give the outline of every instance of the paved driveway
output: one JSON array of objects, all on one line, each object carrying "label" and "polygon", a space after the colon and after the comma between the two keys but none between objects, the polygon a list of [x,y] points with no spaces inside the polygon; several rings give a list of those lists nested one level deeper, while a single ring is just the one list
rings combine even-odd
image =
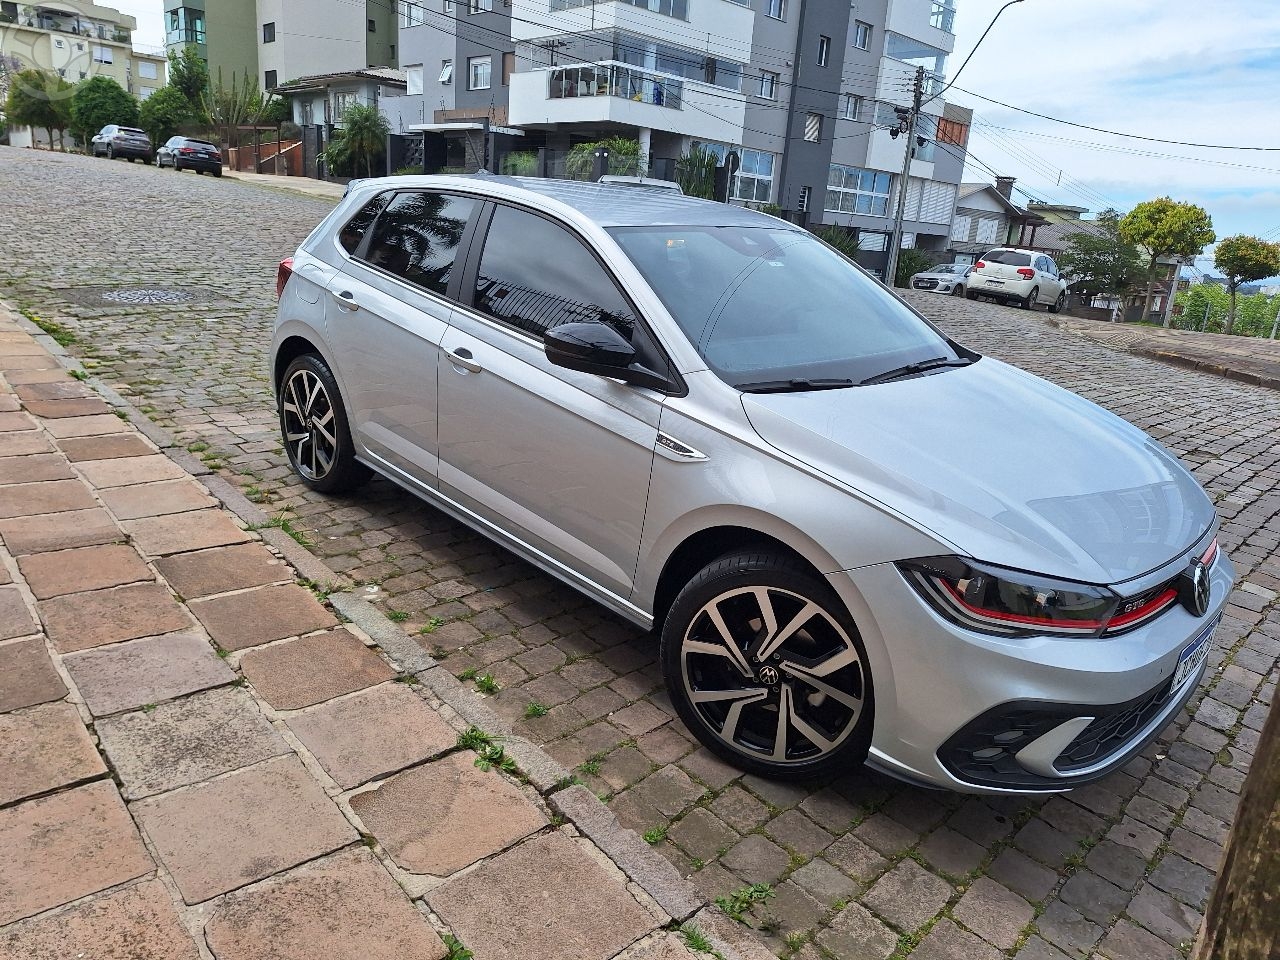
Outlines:
[{"label": "paved driveway", "polygon": [[[1275,682],[1280,645],[1280,564],[1273,555],[1280,540],[1280,393],[1129,355],[1055,329],[1041,315],[942,297],[918,297],[918,307],[965,343],[1079,391],[1152,433],[1190,464],[1216,500],[1224,521],[1222,541],[1237,563],[1242,580],[1216,641],[1209,691],[1163,740],[1111,778],[1064,798],[1008,801],[962,797],[905,787],[861,771],[821,788],[790,787],[742,776],[697,749],[673,716],[655,660],[655,641],[384,481],[347,501],[312,496],[291,481],[278,444],[263,354],[272,315],[274,267],[331,207],[321,199],[151,168],[0,148],[0,185],[9,225],[0,262],[0,294],[74,334],[73,353],[267,509],[288,512],[293,526],[330,565],[357,580],[456,675],[490,674],[501,688],[491,703],[606,798],[620,819],[646,835],[712,898],[754,883],[771,883],[773,895],[746,913],[781,956],[1018,957],[1174,958],[1193,936]],[[121,289],[174,291],[192,298],[177,305],[104,302]]]}]

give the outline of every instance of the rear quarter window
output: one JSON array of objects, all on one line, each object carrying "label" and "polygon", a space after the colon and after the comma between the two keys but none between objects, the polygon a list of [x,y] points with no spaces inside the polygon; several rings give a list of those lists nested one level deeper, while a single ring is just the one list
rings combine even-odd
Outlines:
[{"label": "rear quarter window", "polygon": [[359,246],[365,234],[378,215],[386,206],[393,194],[390,190],[376,196],[369,201],[354,214],[339,231],[338,238],[339,243],[348,254],[353,254]]}]

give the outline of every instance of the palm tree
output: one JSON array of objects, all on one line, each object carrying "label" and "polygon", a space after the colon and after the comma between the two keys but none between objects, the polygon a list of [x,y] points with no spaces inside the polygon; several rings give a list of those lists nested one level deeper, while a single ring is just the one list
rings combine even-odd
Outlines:
[{"label": "palm tree", "polygon": [[383,153],[390,129],[387,121],[374,106],[356,105],[348,108],[342,116],[342,139],[344,150],[354,169],[363,157],[366,175],[372,177],[373,159]]}]

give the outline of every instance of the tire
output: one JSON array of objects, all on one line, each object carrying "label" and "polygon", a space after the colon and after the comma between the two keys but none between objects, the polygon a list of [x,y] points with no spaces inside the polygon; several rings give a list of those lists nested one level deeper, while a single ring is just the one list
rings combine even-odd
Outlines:
[{"label": "tire", "polygon": [[223,176],[221,167],[211,171],[215,178],[221,178]]},{"label": "tire", "polygon": [[974,301],[978,300],[978,295],[973,292],[966,291],[965,295],[968,300]]},{"label": "tire", "polygon": [[197,169],[193,172],[196,172],[198,176],[202,176],[204,171]]},{"label": "tire", "polygon": [[[865,650],[853,620],[828,584],[814,577],[800,562],[765,549],[731,553],[708,564],[681,591],[667,615],[661,636],[661,660],[671,699],[684,723],[709,750],[740,769],[770,778],[802,780],[854,769],[865,760],[873,728],[874,696]],[[785,628],[808,609],[807,618],[771,653],[763,627],[771,619]],[[804,660],[810,669],[839,656],[849,661],[823,677],[796,672]],[[785,705],[790,718],[778,757],[779,723]],[[710,612],[714,609],[731,636],[726,643]],[[766,653],[764,662],[755,660],[756,649]],[[719,698],[713,695],[721,692],[735,695]]]},{"label": "tire", "polygon": [[1055,303],[1048,308],[1048,312],[1052,314],[1057,314],[1061,312],[1065,306],[1066,298],[1065,291],[1060,293]]},{"label": "tire", "polygon": [[347,417],[335,379],[322,358],[313,353],[299,356],[288,366],[281,380],[277,401],[281,432],[289,462],[295,473],[310,489],[323,493],[339,493],[355,489],[370,478],[371,470],[356,460]]},{"label": "tire", "polygon": [[106,152],[106,157],[110,160],[114,160],[115,156],[114,149],[112,145],[108,145]]},{"label": "tire", "polygon": [[964,297],[966,294],[965,288],[961,285],[956,285],[953,289],[951,295],[959,297]]},{"label": "tire", "polygon": [[1020,306],[1024,309],[1033,310],[1038,301],[1039,293],[1039,289],[1036,285],[1031,290],[1025,299],[1020,302]]}]

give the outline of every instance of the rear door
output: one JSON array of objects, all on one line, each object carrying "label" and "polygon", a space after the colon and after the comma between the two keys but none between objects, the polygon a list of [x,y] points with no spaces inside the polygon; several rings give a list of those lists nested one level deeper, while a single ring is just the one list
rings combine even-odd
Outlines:
[{"label": "rear door", "polygon": [[373,198],[339,234],[338,243],[350,254],[341,271],[328,282],[326,313],[327,340],[334,345],[349,416],[357,444],[366,456],[425,486],[435,487],[438,469],[437,390],[439,348],[452,314],[451,299],[457,280],[453,272],[472,217],[481,205],[473,198],[426,190],[389,191]]}]

